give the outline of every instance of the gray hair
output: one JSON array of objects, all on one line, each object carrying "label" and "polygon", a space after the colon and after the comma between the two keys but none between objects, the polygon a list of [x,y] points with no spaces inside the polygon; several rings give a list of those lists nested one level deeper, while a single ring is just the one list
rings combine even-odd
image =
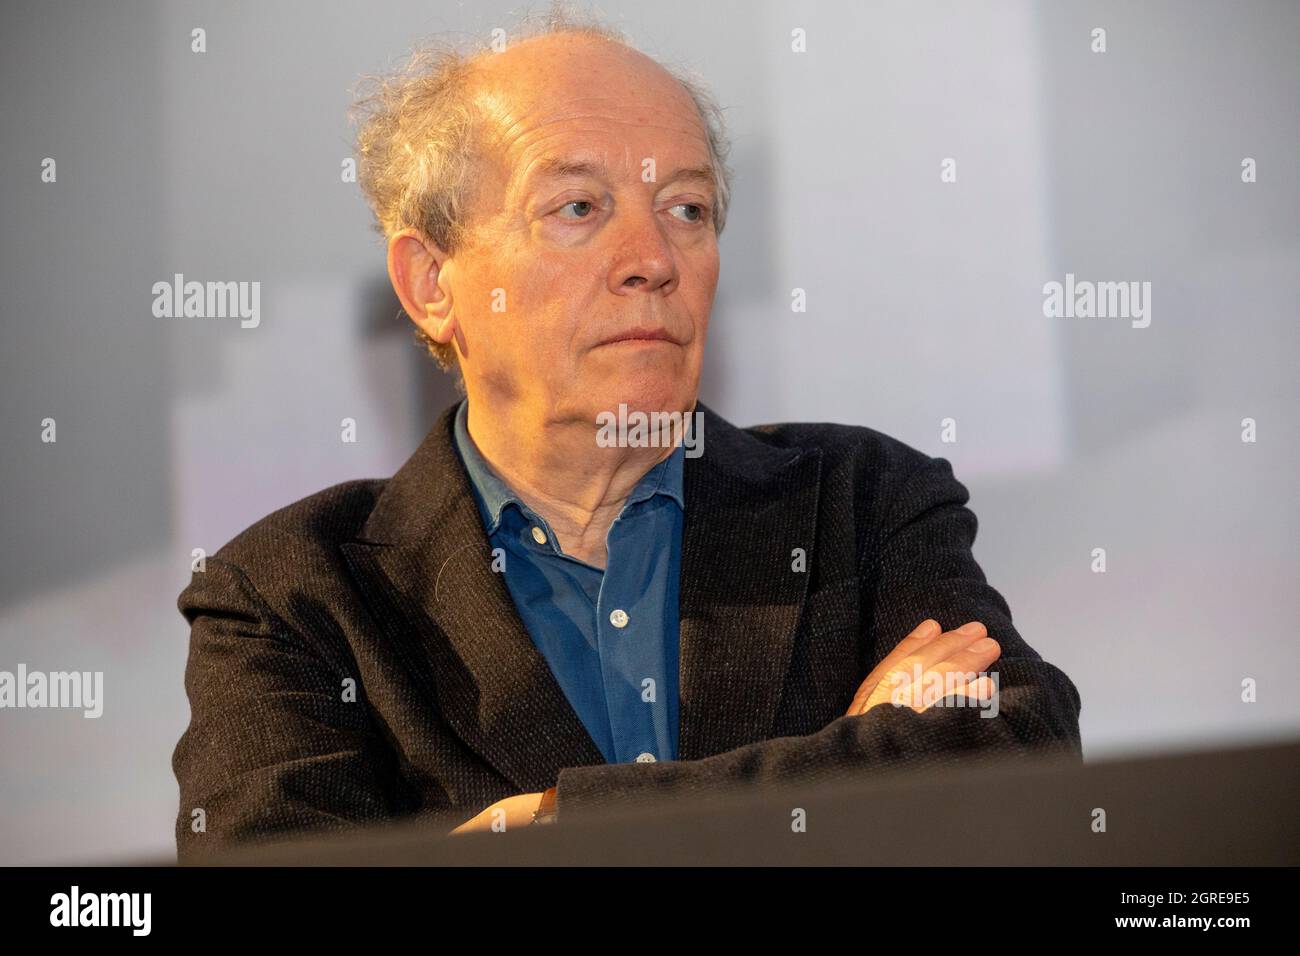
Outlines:
[{"label": "gray hair", "polygon": [[[443,39],[421,45],[395,73],[364,78],[349,115],[359,126],[356,141],[358,180],[375,217],[374,228],[387,239],[407,227],[416,229],[450,255],[465,247],[471,236],[469,221],[483,142],[482,116],[474,102],[472,85],[476,60],[492,51],[490,44],[463,45]],[[692,72],[662,64],[692,98],[705,128],[710,162],[715,172],[716,208],[714,212],[714,231],[720,235],[725,225],[732,172],[725,163],[730,149],[720,106]],[[635,49],[623,33],[590,17],[578,18],[558,4],[549,13],[520,19],[511,42],[556,34],[577,34],[598,38]],[[416,337],[447,371],[458,365],[454,345],[441,345],[417,328]]]}]

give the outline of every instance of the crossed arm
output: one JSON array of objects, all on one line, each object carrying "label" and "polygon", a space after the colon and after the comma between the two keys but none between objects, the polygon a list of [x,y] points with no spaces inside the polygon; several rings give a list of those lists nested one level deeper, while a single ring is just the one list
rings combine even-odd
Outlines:
[{"label": "crossed arm", "polygon": [[[763,784],[854,775],[885,767],[943,765],[956,756],[1062,752],[1081,759],[1078,692],[1065,673],[1045,661],[1017,634],[1005,600],[988,584],[971,551],[978,520],[965,505],[969,495],[945,459],[930,459],[909,477],[884,525],[879,546],[871,549],[861,575],[867,589],[863,606],[873,609],[866,633],[873,667],[846,713],[815,734],[766,740],[703,759],[645,764],[609,764],[564,769],[557,780],[558,817],[592,808],[666,799],[734,784]],[[527,823],[542,795],[526,794],[501,800],[453,832],[490,827],[495,811],[504,811],[507,825]],[[981,706],[940,706],[950,691]]]},{"label": "crossed arm", "polygon": [[[1004,601],[987,583],[971,552],[977,519],[965,506],[968,495],[943,459],[932,459],[910,476],[858,571],[863,587],[865,657],[873,667],[845,715],[813,734],[762,741],[699,760],[566,768],[557,780],[559,818],[592,807],[661,799],[733,785],[820,779],[898,765],[941,766],[956,756],[975,753],[1023,753],[1055,748],[1079,756],[1079,695],[1067,676],[1037,655],[1017,634]],[[210,841],[196,835],[188,808],[205,808],[220,843],[382,820],[407,796],[384,792],[377,781],[395,776],[375,772],[393,760],[361,708],[337,708],[339,664],[325,660],[268,608],[239,568],[211,557],[208,570],[182,594],[181,608],[192,627],[187,686],[194,709],[193,719],[173,758],[182,793],[176,838],[182,855]],[[934,707],[923,697],[929,679],[909,687],[891,683],[893,673],[959,674],[982,671],[996,662],[997,717],[985,718],[978,707]],[[505,810],[508,826],[529,820],[541,795],[525,793],[494,804],[458,830],[475,829],[490,821],[494,808]],[[981,699],[991,690],[986,679],[957,680],[957,692]],[[994,647],[972,647],[986,633],[996,641]],[[975,631],[963,634],[948,629],[978,621]]]}]

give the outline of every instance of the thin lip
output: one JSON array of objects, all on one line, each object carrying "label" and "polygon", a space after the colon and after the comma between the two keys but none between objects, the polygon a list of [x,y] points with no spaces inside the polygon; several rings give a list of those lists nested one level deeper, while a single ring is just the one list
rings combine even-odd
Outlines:
[{"label": "thin lip", "polygon": [[620,333],[599,343],[601,345],[606,345],[629,341],[663,341],[678,344],[664,328],[633,328]]}]

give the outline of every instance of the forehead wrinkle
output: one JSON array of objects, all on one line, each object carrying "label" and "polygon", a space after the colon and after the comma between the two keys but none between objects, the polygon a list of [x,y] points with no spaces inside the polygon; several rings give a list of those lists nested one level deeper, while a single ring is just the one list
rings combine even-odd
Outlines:
[{"label": "forehead wrinkle", "polygon": [[[602,117],[600,126],[555,128],[552,122],[523,132],[505,148],[504,155],[509,159],[512,153],[517,154],[520,161],[513,164],[510,176],[513,189],[522,189],[531,176],[532,183],[548,177],[533,172],[540,164],[569,162],[589,162],[595,166],[604,166],[606,173],[613,173],[608,160],[610,151],[602,145],[593,150],[577,147],[547,152],[547,142],[573,134],[589,133],[606,134],[612,124],[644,129],[644,124]],[[678,127],[676,131],[706,148],[697,162],[686,161],[687,168],[708,167],[707,140],[698,130]],[[622,168],[626,170],[638,165],[628,138],[621,138],[623,158]],[[593,153],[598,158],[589,158]]]},{"label": "forehead wrinkle", "polygon": [[539,127],[572,119],[599,118],[609,122],[629,122],[620,117],[634,110],[643,125],[654,125],[664,128],[676,127],[681,131],[699,134],[702,130],[701,120],[693,101],[680,90],[681,97],[664,97],[676,101],[657,106],[655,95],[635,97],[630,105],[626,100],[603,95],[574,95],[558,100],[529,96],[521,106],[514,91],[484,83],[477,86],[476,97],[481,115],[496,120],[499,137],[505,142],[517,137],[517,127],[532,125]]},{"label": "forehead wrinkle", "polygon": [[[606,134],[611,132],[610,126],[622,126],[631,130],[646,129],[673,132],[688,138],[707,141],[699,124],[683,123],[679,116],[648,118],[643,115],[630,119],[598,113],[576,111],[565,114],[548,116],[544,119],[530,124],[531,115],[525,114],[512,118],[508,126],[501,130],[500,141],[507,152],[534,135],[560,134],[564,132]],[[561,124],[568,124],[563,130],[554,129]]]},{"label": "forehead wrinkle", "polygon": [[[504,197],[509,205],[520,205],[518,198],[525,188],[534,185],[527,179],[537,162],[548,158],[585,158],[578,154],[591,150],[557,148],[547,157],[544,144],[556,138],[592,134],[596,137],[616,135],[615,128],[624,127],[634,134],[638,130],[651,129],[676,135],[690,145],[702,150],[696,165],[709,166],[708,138],[697,109],[684,90],[673,88],[671,97],[661,87],[649,96],[638,96],[630,109],[622,100],[606,95],[573,95],[556,104],[530,96],[522,104],[513,83],[498,85],[489,81],[480,84],[475,91],[481,117],[492,120],[498,160],[504,165],[505,186]],[[633,165],[631,136],[622,136],[625,169]],[[608,148],[597,142],[596,151],[605,155]],[[629,112],[634,118],[623,118]]]}]

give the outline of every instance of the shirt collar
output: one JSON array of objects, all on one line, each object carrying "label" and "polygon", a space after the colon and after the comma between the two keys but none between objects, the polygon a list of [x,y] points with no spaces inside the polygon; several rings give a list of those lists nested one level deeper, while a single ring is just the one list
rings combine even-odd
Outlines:
[{"label": "shirt collar", "polygon": [[[468,432],[468,399],[463,399],[455,415],[454,432],[455,443],[467,472],[489,535],[495,532],[500,523],[503,509],[509,504],[514,504],[527,514],[533,514],[526,504],[494,471],[478,450]],[[684,448],[679,444],[669,457],[658,463],[645,474],[628,497],[623,509],[659,494],[672,498],[684,510],[685,506],[683,484]]]}]

